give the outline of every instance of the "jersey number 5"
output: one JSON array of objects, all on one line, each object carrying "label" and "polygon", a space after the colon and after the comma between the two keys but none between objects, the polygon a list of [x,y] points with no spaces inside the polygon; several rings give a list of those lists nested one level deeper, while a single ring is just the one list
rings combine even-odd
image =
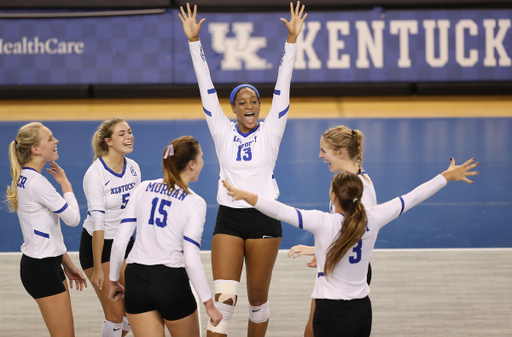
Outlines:
[{"label": "jersey number 5", "polygon": [[[156,223],[157,226],[162,228],[166,227],[167,223],[167,218],[168,214],[166,209],[164,208],[171,206],[172,201],[156,198],[155,197],[152,201],[152,207],[149,221],[148,222],[149,225],[153,225]],[[155,212],[157,208],[159,202],[160,200],[160,207],[159,205],[158,210],[159,214],[162,216],[162,220],[158,217],[155,218]]]}]

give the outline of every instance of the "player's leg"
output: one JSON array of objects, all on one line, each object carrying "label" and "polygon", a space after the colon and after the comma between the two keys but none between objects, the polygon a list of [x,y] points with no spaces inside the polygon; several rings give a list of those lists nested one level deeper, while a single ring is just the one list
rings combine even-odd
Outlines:
[{"label": "player's leg", "polygon": [[215,234],[212,239],[212,268],[215,285],[215,290],[214,301],[215,305],[223,315],[223,319],[216,328],[208,324],[207,336],[227,336],[229,322],[234,311],[238,296],[238,286],[241,276],[244,257],[244,241],[241,237],[224,234]]},{"label": "player's leg", "polygon": [[273,269],[281,242],[281,237],[275,237],[263,239],[250,239],[246,240],[245,248],[247,280],[247,289],[249,300],[249,310],[248,337],[254,337],[265,336],[270,315],[268,299],[268,295],[271,279]]},{"label": "player's leg", "polygon": [[146,312],[137,314],[127,314],[131,326],[131,330],[134,336],[135,337],[146,337],[144,336],[165,337],[164,324],[164,320],[156,310]]},{"label": "player's leg", "polygon": [[[122,328],[123,324],[124,309],[123,302],[113,302],[108,296],[110,288],[110,284],[108,281],[110,262],[106,262],[101,265],[104,276],[103,286],[101,289],[96,285],[91,282],[103,309],[105,319],[102,330],[102,337],[121,337],[123,332]],[[94,268],[90,268],[83,271],[90,280],[91,280],[93,276]]]},{"label": "player's leg", "polygon": [[315,299],[312,299],[311,304],[310,313],[308,321],[306,325],[304,333],[304,337],[312,337],[314,336],[313,329],[313,319],[315,308]]},{"label": "player's leg", "polygon": [[51,337],[64,337],[75,336],[74,331],[74,326],[70,295],[68,290],[67,281],[64,279],[63,284],[66,290],[58,294],[36,299],[38,305]]},{"label": "player's leg", "polygon": [[199,322],[197,309],[195,312],[188,316],[181,319],[176,320],[172,321],[165,320],[165,324],[167,327],[171,336],[176,337],[200,337]]}]

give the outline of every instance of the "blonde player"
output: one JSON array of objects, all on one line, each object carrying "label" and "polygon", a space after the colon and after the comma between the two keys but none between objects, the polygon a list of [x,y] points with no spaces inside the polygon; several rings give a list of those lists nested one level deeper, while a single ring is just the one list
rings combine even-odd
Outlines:
[{"label": "blonde player", "polygon": [[[83,186],[88,205],[87,217],[83,224],[84,228],[81,238],[79,253],[81,265],[94,288],[104,311],[105,320],[102,329],[101,337],[118,337],[126,335],[130,329],[129,323],[124,313],[123,302],[113,302],[108,299],[109,285],[105,280],[109,273],[111,246],[126,207],[131,198],[131,194],[141,181],[141,174],[138,164],[125,156],[132,152],[134,139],[132,130],[127,122],[120,118],[110,118],[102,123],[93,136],[92,144],[95,155],[94,161],[85,174],[83,181]],[[127,250],[127,253],[133,244],[133,239]],[[123,275],[120,280],[124,284]]]},{"label": "blonde player", "polygon": [[[363,192],[361,202],[366,208],[377,205],[376,193],[374,186],[370,178],[362,168],[363,154],[363,145],[364,134],[359,130],[354,130],[342,125],[331,128],[325,131],[320,140],[320,150],[319,157],[329,164],[328,166],[331,172],[341,172],[345,171],[355,174],[360,178],[363,185]],[[302,255],[314,255],[315,251],[314,247],[298,245],[290,249],[288,256],[295,258]],[[312,323],[316,300],[312,299],[309,319],[306,325],[304,335],[306,337],[314,337]],[[367,280],[368,286],[371,281],[371,265],[369,264],[368,269]],[[316,256],[307,265],[316,269]],[[331,201],[329,206],[330,212],[334,214],[334,206]]]},{"label": "blonde player", "polygon": [[[21,281],[28,293],[36,300],[46,325],[52,337],[65,336],[74,336],[74,325],[69,292],[65,274],[69,277],[71,289],[75,281],[77,290],[87,286],[86,280],[83,274],[73,263],[67,253],[60,226],[60,218],[69,226],[74,227],[80,223],[79,207],[69,182],[64,171],[56,162],[59,157],[57,149],[58,140],[54,137],[51,131],[41,123],[33,122],[21,127],[16,138],[9,146],[9,155],[13,182],[12,187],[7,188],[7,198],[9,210],[18,214],[24,242],[21,247],[22,255],[20,266]],[[41,173],[48,160],[51,166],[45,170],[61,185],[63,196],[58,193],[53,186]]]},{"label": "blonde player", "polygon": [[316,305],[313,321],[314,337],[334,337],[338,336],[351,337],[370,337],[372,313],[367,276],[368,265],[379,230],[392,220],[437,192],[449,182],[462,180],[472,184],[468,177],[479,173],[474,171],[470,172],[479,163],[472,163],[474,159],[469,160],[460,166],[455,166],[455,162],[452,158],[448,169],[431,180],[421,185],[409,193],[385,203],[365,209],[361,201],[363,190],[362,181],[354,173],[340,172],[333,179],[329,195],[335,209],[335,214],[313,210],[307,211],[294,208],[265,197],[233,187],[227,180],[223,182],[233,200],[244,200],[265,214],[313,233],[315,237],[315,244],[318,272],[312,297],[315,299]]},{"label": "blonde player", "polygon": [[268,295],[272,272],[281,241],[282,233],[281,223],[266,216],[243,201],[233,201],[222,192],[221,180],[228,179],[236,186],[257,191],[261,194],[274,199],[278,197],[279,191],[273,173],[288,115],[290,83],[297,50],[296,42],[306,16],[298,1],[296,8],[290,3],[291,21],[281,19],[289,31],[280,65],[271,108],[264,122],[258,122],[261,107],[259,93],[255,87],[249,84],[243,84],[236,87],[230,95],[231,108],[237,119],[236,123],[231,122],[222,111],[209,71],[198,35],[205,18],[196,23],[197,6],[192,13],[188,3],[186,12],[182,7],[179,16],[183,23],[184,31],[189,40],[189,45],[207,123],[214,141],[220,166],[220,175],[217,198],[220,205],[212,241],[212,266],[215,285],[215,305],[223,314],[223,321],[216,327],[209,325],[207,332],[208,336],[217,335],[226,336],[228,332],[228,325],[238,298],[238,287],[241,276],[244,260],[246,264],[249,305],[248,336],[265,336],[270,314]]},{"label": "blonde player", "polygon": [[[184,136],[172,141],[164,150],[163,160],[164,178],[150,181],[144,181],[134,192],[114,241],[111,258],[110,283],[110,298],[119,302],[124,296],[126,310],[135,337],[143,336],[164,337],[164,324],[172,336],[195,337],[200,336],[197,304],[190,287],[190,280],[211,319],[210,324],[216,327],[222,318],[221,313],[214,306],[200,258],[200,245],[206,213],[206,202],[188,187],[189,183],[197,181],[204,164],[202,151],[198,142],[192,136]],[[128,257],[125,277],[126,281],[126,293],[119,279],[126,247],[136,227],[137,239]]]}]

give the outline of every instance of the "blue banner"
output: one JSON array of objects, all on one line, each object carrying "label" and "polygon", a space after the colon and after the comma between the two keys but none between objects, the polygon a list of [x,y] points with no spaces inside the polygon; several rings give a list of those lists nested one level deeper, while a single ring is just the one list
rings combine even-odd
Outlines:
[{"label": "blue banner", "polygon": [[[298,52],[293,81],[303,83],[488,81],[512,81],[512,41],[511,26],[512,10],[389,10],[361,11],[309,12],[298,43]],[[0,85],[63,84],[187,84],[196,83],[185,36],[176,10],[168,10],[165,14],[116,17],[35,19],[0,19]],[[199,13],[198,19],[206,18],[200,36],[214,83],[274,83],[287,31],[280,18],[289,18],[289,12],[277,13]]]}]

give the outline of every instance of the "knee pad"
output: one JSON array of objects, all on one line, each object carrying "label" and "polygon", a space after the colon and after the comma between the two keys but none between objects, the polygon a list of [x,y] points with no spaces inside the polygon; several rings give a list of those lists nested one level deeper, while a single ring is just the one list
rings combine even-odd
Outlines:
[{"label": "knee pad", "polygon": [[122,335],[122,331],[123,323],[115,323],[105,320],[104,323],[101,336],[104,337],[121,337]]},{"label": "knee pad", "polygon": [[[218,299],[214,303],[217,309],[222,313],[223,317],[221,322],[215,327],[208,322],[207,330],[208,330],[214,333],[223,334],[227,334],[228,330],[229,322],[233,314],[237,300],[237,295],[238,291],[239,283],[238,281],[228,280],[214,280],[215,288],[215,295],[219,294]],[[233,303],[231,304],[227,304],[223,302]]]},{"label": "knee pad", "polygon": [[270,315],[269,303],[268,301],[263,304],[259,306],[253,306],[249,304],[249,319],[254,323],[261,323],[265,322],[269,319]]},{"label": "knee pad", "polygon": [[124,331],[129,331],[127,332],[131,331],[131,327],[128,320],[126,316],[123,316],[122,329]]},{"label": "knee pad", "polygon": [[231,300],[233,308],[236,304],[239,285],[239,281],[229,280],[214,280],[215,291],[215,295],[219,294],[218,302],[226,304]]}]

